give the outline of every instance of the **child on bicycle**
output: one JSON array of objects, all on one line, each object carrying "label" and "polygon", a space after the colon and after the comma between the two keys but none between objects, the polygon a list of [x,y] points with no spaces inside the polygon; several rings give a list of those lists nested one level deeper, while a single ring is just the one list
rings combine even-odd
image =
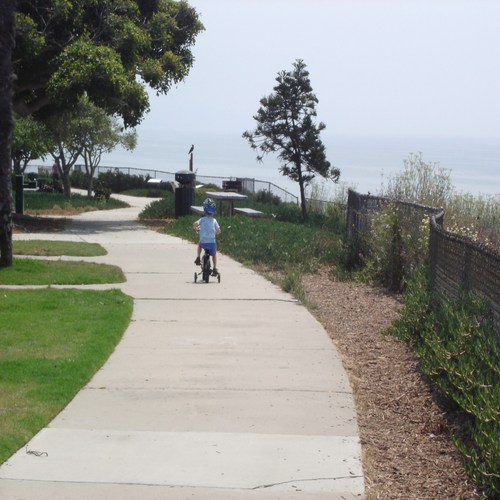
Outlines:
[{"label": "child on bicycle", "polygon": [[196,265],[200,265],[200,257],[202,249],[208,250],[213,259],[213,269],[212,274],[216,277],[218,273],[217,268],[217,255],[216,236],[221,233],[220,227],[216,219],[213,217],[216,212],[216,207],[214,201],[208,197],[203,203],[204,215],[197,221],[193,223],[193,229],[199,233],[199,243],[197,247],[197,256],[195,262]]}]

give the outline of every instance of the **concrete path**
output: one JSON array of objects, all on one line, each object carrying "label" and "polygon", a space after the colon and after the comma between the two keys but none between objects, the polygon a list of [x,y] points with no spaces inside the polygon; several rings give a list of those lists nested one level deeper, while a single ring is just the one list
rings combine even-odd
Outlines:
[{"label": "concrete path", "polygon": [[112,356],[62,412],[29,442],[27,449],[45,453],[38,457],[22,448],[0,467],[0,496],[1,500],[126,499],[329,499],[362,497],[364,489],[359,440],[351,389],[334,346],[320,324],[294,298],[226,256],[220,254],[221,283],[193,283],[195,246],[182,240],[150,231],[134,221],[144,201],[131,198],[132,208],[78,215],[64,234],[33,234],[15,237],[67,239],[101,243],[109,254],[89,260],[120,265],[128,280],[118,287],[134,298],[133,320]]}]

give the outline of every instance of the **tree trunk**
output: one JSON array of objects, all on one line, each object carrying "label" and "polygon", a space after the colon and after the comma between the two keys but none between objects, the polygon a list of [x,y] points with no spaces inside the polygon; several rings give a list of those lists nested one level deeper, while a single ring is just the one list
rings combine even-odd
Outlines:
[{"label": "tree trunk", "polygon": [[15,26],[15,0],[3,0],[0,4],[0,267],[12,266],[12,216],[13,206],[11,177],[12,179],[11,144],[13,127],[12,106],[12,51],[14,46]]},{"label": "tree trunk", "polygon": [[296,165],[298,176],[300,195],[301,204],[302,218],[303,222],[306,222],[308,217],[307,214],[307,208],[306,204],[305,191],[304,180],[302,174],[301,164],[296,164]]},{"label": "tree trunk", "polygon": [[93,195],[93,174],[92,174],[88,177],[87,186],[87,191],[88,197],[92,197]]},{"label": "tree trunk", "polygon": [[62,173],[63,191],[65,197],[69,199],[70,199],[72,194],[71,192],[70,167],[66,168],[68,169],[64,168]]},{"label": "tree trunk", "polygon": [[59,154],[58,158],[60,162],[61,166],[61,180],[63,192],[66,198],[71,199],[71,188],[70,177],[71,165],[67,164],[63,148],[60,143],[58,146]]}]

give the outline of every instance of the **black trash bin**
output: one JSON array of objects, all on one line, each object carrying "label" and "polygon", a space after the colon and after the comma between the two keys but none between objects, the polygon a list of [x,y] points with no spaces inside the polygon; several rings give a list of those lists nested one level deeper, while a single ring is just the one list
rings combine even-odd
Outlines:
[{"label": "black trash bin", "polygon": [[175,179],[179,185],[175,190],[175,214],[176,218],[190,214],[190,208],[194,202],[195,174],[190,171],[180,171],[175,174]]}]

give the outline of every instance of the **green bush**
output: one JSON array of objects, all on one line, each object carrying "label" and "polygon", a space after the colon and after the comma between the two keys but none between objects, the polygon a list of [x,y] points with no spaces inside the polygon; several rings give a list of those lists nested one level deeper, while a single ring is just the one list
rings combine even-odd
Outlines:
[{"label": "green bush", "polygon": [[500,199],[490,196],[476,196],[466,193],[452,195],[445,205],[445,213],[444,224],[446,229],[451,232],[467,237],[475,242],[480,243],[500,252]]},{"label": "green bush", "polygon": [[491,312],[485,304],[472,294],[464,294],[457,301],[444,296],[438,297],[430,291],[428,267],[422,266],[409,282],[405,297],[405,306],[400,319],[395,322],[388,332],[412,344],[422,370],[439,389],[449,402],[466,417],[460,432],[454,438],[458,449],[462,452],[467,471],[476,483],[493,496],[500,494],[500,418],[498,411],[500,407],[500,342],[493,330]]},{"label": "green bush", "polygon": [[350,245],[352,251],[346,261],[353,267],[361,268],[358,274],[362,279],[374,281],[397,291],[402,291],[416,268],[421,264],[428,254],[429,226],[430,209],[418,208],[399,203],[401,201],[445,209],[444,224],[447,230],[466,237],[500,251],[500,202],[493,198],[475,197],[465,194],[457,194],[452,187],[448,172],[431,163],[425,163],[420,155],[410,155],[409,159],[405,160],[405,170],[389,181],[389,185],[381,194],[395,202],[382,205],[370,215],[358,239]]},{"label": "green bush", "polygon": [[390,179],[387,187],[382,187],[381,195],[396,200],[408,201],[445,209],[444,225],[446,230],[466,237],[500,251],[500,200],[493,196],[474,196],[469,193],[457,193],[452,184],[448,170],[442,168],[437,164],[424,162],[421,154],[409,156],[404,162],[404,171]]},{"label": "green bush", "polygon": [[175,217],[175,199],[173,193],[164,193],[164,197],[160,200],[156,200],[147,205],[145,209],[140,213],[139,217],[141,220],[152,219],[159,219],[171,217]]},{"label": "green bush", "polygon": [[139,188],[147,188],[148,186],[147,182],[150,177],[146,176],[131,175],[123,173],[118,169],[110,170],[99,174],[98,179],[100,182],[114,193],[121,193],[127,190]]},{"label": "green bush", "polygon": [[112,193],[112,191],[108,185],[100,178],[96,179],[93,184],[94,197],[99,200],[109,200]]},{"label": "green bush", "polygon": [[76,188],[83,189],[87,189],[87,176],[85,172],[86,171],[78,170],[73,170],[70,176],[70,178],[71,186]]},{"label": "green bush", "polygon": [[278,196],[272,194],[272,192],[265,190],[261,190],[256,193],[255,192],[254,198],[256,202],[268,204],[279,205],[281,204],[281,198]]},{"label": "green bush", "polygon": [[120,200],[110,199],[106,201],[102,200],[98,200],[74,193],[70,199],[66,198],[62,193],[44,192],[24,192],[24,200],[25,210],[30,211],[50,211],[57,207],[61,210],[70,209],[76,209],[82,211],[122,208],[129,206]]},{"label": "green bush", "polygon": [[368,222],[361,235],[360,255],[364,265],[362,273],[364,278],[381,284],[395,291],[402,291],[417,267],[427,258],[430,227],[429,214],[417,208],[397,203],[390,203],[381,208]]}]

